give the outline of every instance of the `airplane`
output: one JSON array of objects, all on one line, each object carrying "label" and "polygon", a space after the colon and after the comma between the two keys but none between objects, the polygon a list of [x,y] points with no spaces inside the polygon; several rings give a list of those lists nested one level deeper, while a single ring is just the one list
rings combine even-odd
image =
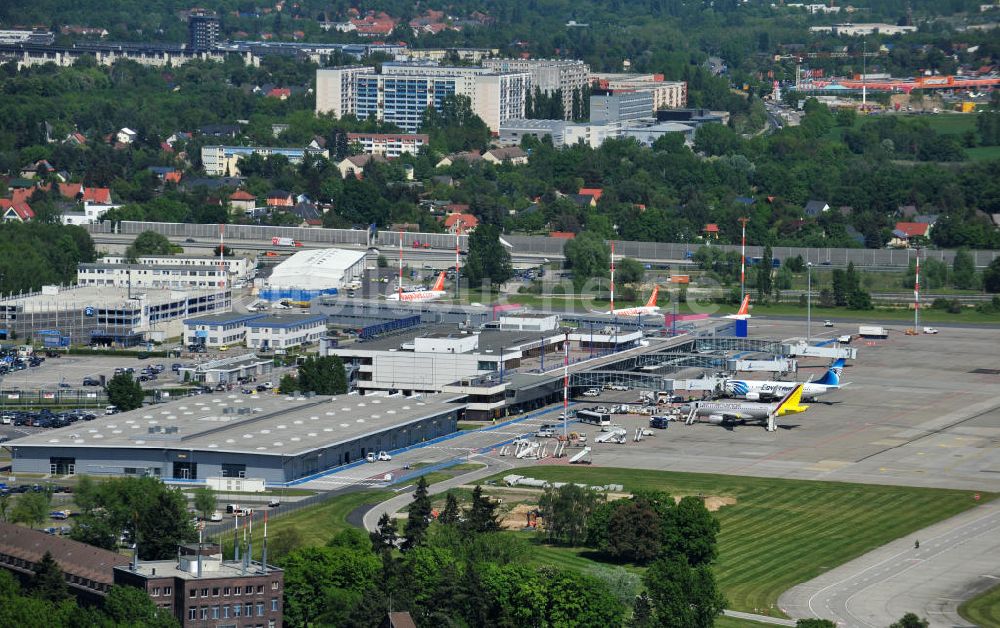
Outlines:
[{"label": "airplane", "polygon": [[625,316],[627,317],[634,316],[655,315],[662,309],[656,305],[658,296],[659,286],[654,286],[651,294],[645,305],[636,307],[616,309],[601,313],[619,316]]},{"label": "airplane", "polygon": [[408,292],[398,292],[391,294],[386,297],[389,300],[394,300],[406,302],[415,301],[429,301],[438,299],[447,295],[447,291],[444,288],[445,276],[446,272],[442,271],[433,285],[430,289],[420,289]]},{"label": "airplane", "polygon": [[745,320],[751,318],[751,314],[749,312],[749,304],[750,296],[748,293],[744,298],[738,311],[734,314],[726,315],[724,318],[739,320]]},{"label": "airplane", "polygon": [[[727,379],[724,384],[724,391],[729,396],[754,401],[776,399],[786,395],[794,389],[800,383],[796,382],[749,380],[739,380]],[[833,362],[823,377],[818,380],[802,383],[803,390],[802,398],[807,401],[813,401],[819,396],[838,389],[849,384],[841,384],[840,377],[844,367],[845,359],[841,358]]]},{"label": "airplane", "polygon": [[744,425],[752,421],[766,426],[767,431],[776,431],[775,417],[802,412],[809,407],[800,403],[804,384],[799,384],[777,403],[765,403],[729,400],[715,401],[693,401],[679,407],[680,411],[687,414],[686,423],[693,424],[699,416],[707,417],[707,423],[719,425],[729,429],[738,424]]}]

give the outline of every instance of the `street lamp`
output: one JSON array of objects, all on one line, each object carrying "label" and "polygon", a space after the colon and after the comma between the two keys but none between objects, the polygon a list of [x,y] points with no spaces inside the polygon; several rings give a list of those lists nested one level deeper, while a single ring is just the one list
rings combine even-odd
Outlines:
[{"label": "street lamp", "polygon": [[811,342],[811,269],[813,265],[811,262],[807,262],[807,343]]}]

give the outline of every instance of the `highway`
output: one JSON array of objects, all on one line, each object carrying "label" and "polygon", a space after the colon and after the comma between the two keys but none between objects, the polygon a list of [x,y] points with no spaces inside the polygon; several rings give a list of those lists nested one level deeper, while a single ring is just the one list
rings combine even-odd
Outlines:
[{"label": "highway", "polygon": [[[971,626],[956,613],[960,603],[1000,582],[1000,505],[993,503],[980,506],[877,549],[810,581],[792,588],[779,598],[779,607],[792,618],[818,617],[835,621],[840,625],[856,627],[884,627],[898,620],[907,612],[913,612],[929,621],[931,627]],[[920,543],[919,549],[913,545],[917,539]]]}]

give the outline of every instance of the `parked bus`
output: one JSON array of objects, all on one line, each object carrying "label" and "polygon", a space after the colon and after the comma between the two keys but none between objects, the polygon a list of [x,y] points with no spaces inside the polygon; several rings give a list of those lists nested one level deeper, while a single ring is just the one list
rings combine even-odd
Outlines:
[{"label": "parked bus", "polygon": [[602,428],[609,427],[611,424],[611,418],[610,414],[597,412],[593,410],[579,410],[576,414],[577,419],[584,423],[596,425]]}]

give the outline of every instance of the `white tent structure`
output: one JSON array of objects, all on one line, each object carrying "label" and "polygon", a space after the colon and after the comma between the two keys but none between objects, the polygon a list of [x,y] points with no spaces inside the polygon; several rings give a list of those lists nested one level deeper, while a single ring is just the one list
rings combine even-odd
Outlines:
[{"label": "white tent structure", "polygon": [[331,248],[299,251],[275,267],[267,282],[267,288],[271,291],[314,291],[319,292],[342,288],[352,281],[361,279],[364,273],[366,252],[360,251]]}]

